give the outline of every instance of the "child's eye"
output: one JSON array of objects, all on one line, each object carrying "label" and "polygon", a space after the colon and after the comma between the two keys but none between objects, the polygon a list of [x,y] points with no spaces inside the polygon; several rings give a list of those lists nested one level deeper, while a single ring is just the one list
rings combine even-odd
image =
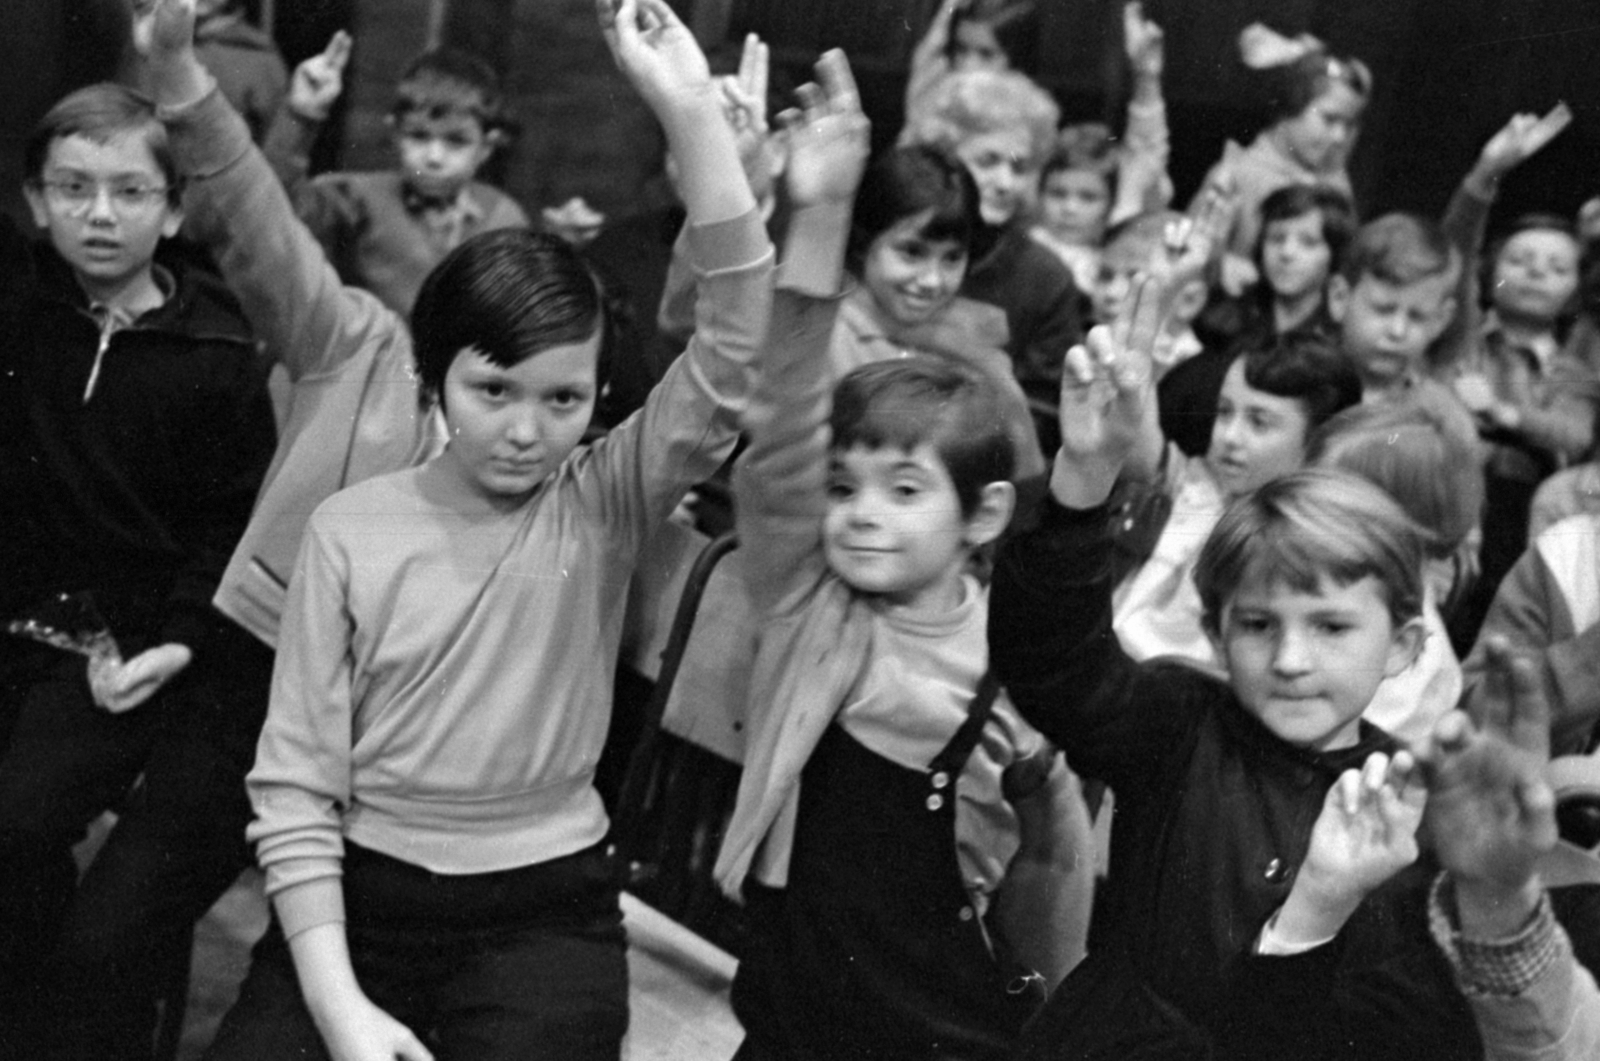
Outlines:
[{"label": "child's eye", "polygon": [[507,388],[505,384],[498,382],[486,382],[478,385],[477,390],[486,397],[493,400],[503,399],[507,394]]},{"label": "child's eye", "polygon": [[829,480],[826,489],[826,494],[829,499],[837,501],[845,500],[852,496],[854,491],[852,485],[845,481],[839,480]]},{"label": "child's eye", "polygon": [[1338,636],[1350,630],[1352,625],[1343,621],[1325,620],[1317,624],[1318,632],[1328,636]]},{"label": "child's eye", "polygon": [[916,484],[908,483],[897,483],[892,488],[892,492],[895,497],[902,499],[911,499],[917,497],[920,493],[920,489]]},{"label": "child's eye", "polygon": [[551,393],[547,399],[548,404],[559,409],[568,410],[575,408],[583,403],[585,396],[577,390],[562,390]]}]

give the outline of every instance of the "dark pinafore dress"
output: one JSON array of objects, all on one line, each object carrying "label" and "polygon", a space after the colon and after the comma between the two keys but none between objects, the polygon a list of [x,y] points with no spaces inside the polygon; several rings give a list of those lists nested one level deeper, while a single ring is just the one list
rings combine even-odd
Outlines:
[{"label": "dark pinafore dress", "polygon": [[997,686],[986,675],[961,727],[925,770],[907,769],[862,746],[835,719],[804,767],[787,888],[772,889],[747,881],[751,935],[733,989],[733,1007],[749,1035],[742,1059],[998,1059],[1006,1056],[1037,998],[997,960],[988,931],[962,881],[955,840],[955,786],[993,710]]}]

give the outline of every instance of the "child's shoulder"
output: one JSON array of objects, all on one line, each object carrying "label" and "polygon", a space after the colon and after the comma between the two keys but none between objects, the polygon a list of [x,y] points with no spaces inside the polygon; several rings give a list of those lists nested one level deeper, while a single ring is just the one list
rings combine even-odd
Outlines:
[{"label": "child's shoulder", "polygon": [[312,523],[327,527],[352,519],[369,521],[406,515],[426,506],[419,480],[423,467],[411,467],[367,478],[337,491],[322,501],[313,512]]}]

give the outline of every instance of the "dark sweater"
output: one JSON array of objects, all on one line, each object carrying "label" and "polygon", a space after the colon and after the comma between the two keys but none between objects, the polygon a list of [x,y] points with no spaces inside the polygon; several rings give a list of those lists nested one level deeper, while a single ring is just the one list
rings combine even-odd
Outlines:
[{"label": "dark sweater", "polygon": [[1288,895],[1325,795],[1339,773],[1394,745],[1381,731],[1365,726],[1357,747],[1321,754],[1286,743],[1243,709],[1228,686],[1178,664],[1135,665],[1120,649],[1110,627],[1109,547],[1105,509],[1074,513],[1048,501],[1038,529],[1011,539],[1000,549],[991,596],[991,665],[1024,715],[1064,749],[1076,771],[1108,782],[1118,797],[1110,870],[1090,947],[1125,952],[1141,981],[1214,1038],[1218,1057],[1315,1059],[1466,1058],[1479,1056],[1472,1020],[1428,934],[1425,913],[1427,866],[1407,870],[1369,897],[1335,941],[1294,957],[1255,957],[1252,946],[1266,921]]},{"label": "dark sweater", "polygon": [[1053,404],[1058,400],[1062,365],[1066,350],[1081,340],[1083,332],[1082,299],[1067,268],[1056,255],[1028,236],[1025,226],[1014,223],[998,229],[988,229],[974,241],[973,256],[960,291],[963,296],[1001,308],[1006,314],[1010,337],[1006,348],[1014,363],[1016,375],[1028,395]]},{"label": "dark sweater", "polygon": [[237,306],[219,282],[199,271],[175,265],[167,301],[111,335],[91,397],[84,396],[102,333],[69,267],[46,242],[30,245],[12,223],[0,224],[0,323],[9,341],[0,346],[0,398],[5,426],[0,437],[0,618],[8,619],[57,592],[90,590],[128,655],[158,643],[177,642],[202,652],[223,619],[209,605],[221,573],[244,526],[276,441],[264,372]]}]

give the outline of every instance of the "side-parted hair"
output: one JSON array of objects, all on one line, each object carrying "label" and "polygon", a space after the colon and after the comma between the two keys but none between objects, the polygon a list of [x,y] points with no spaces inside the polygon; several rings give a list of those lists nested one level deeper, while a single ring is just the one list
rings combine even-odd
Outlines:
[{"label": "side-parted hair", "polygon": [[1352,406],[1330,419],[1314,436],[1308,449],[1308,464],[1341,469],[1369,479],[1390,494],[1427,535],[1426,547],[1430,557],[1445,558],[1459,548],[1480,523],[1485,491],[1478,434],[1471,415],[1448,393],[1428,388],[1414,388],[1395,401]]},{"label": "side-parted hair", "polygon": [[1099,122],[1069,124],[1059,131],[1054,147],[1044,164],[1041,174],[1041,181],[1048,179],[1053,173],[1065,171],[1088,171],[1097,174],[1105,181],[1109,195],[1114,200],[1116,195],[1119,172],[1120,153],[1118,144],[1109,127]]},{"label": "side-parted hair", "polygon": [[1018,71],[973,70],[950,74],[939,82],[929,97],[928,104],[908,127],[904,142],[929,145],[954,155],[962,143],[976,135],[1020,128],[1026,132],[1030,143],[1030,169],[1043,163],[1054,142],[1060,109],[1047,92]]},{"label": "side-parted hair", "polygon": [[1254,254],[1255,263],[1260,267],[1266,240],[1267,228],[1271,223],[1295,219],[1317,211],[1320,215],[1322,235],[1330,250],[1329,276],[1338,274],[1347,251],[1357,231],[1358,222],[1354,206],[1344,194],[1329,187],[1314,185],[1290,185],[1270,193],[1262,202],[1260,209],[1261,225]]},{"label": "side-parted hair", "polygon": [[967,248],[982,226],[977,188],[968,170],[939,151],[923,146],[892,148],[879,154],[868,166],[856,196],[846,254],[847,267],[858,277],[873,240],[900,221],[931,210],[932,214],[919,232],[927,240],[952,240]]},{"label": "side-parted hair", "polygon": [[488,63],[476,56],[458,49],[444,48],[425,52],[412,61],[401,76],[389,117],[394,123],[414,114],[433,120],[464,114],[476,119],[486,134],[512,131],[512,126],[500,77]]},{"label": "side-parted hair", "polygon": [[1370,69],[1358,58],[1336,56],[1324,49],[1312,49],[1298,59],[1270,70],[1273,81],[1268,91],[1268,102],[1273,122],[1299,116],[1334,84],[1344,84],[1364,102],[1370,99],[1373,83]]},{"label": "side-parted hair", "polygon": [[932,447],[951,475],[964,517],[977,511],[985,485],[1013,479],[1016,463],[1015,447],[1009,430],[1010,414],[996,385],[984,376],[932,355],[916,354],[907,357],[872,363],[852,370],[839,383],[834,392],[830,423],[833,450],[894,448],[909,452],[926,443]]},{"label": "side-parted hair", "polygon": [[1384,215],[1363,225],[1357,232],[1345,255],[1340,274],[1353,287],[1368,274],[1385,283],[1403,285],[1439,276],[1448,276],[1453,284],[1462,267],[1462,255],[1437,222],[1417,215],[1396,212]]},{"label": "side-parted hair", "polygon": [[1194,575],[1207,630],[1219,634],[1223,610],[1242,585],[1260,580],[1306,593],[1316,592],[1325,579],[1345,587],[1370,576],[1379,581],[1392,623],[1397,627],[1420,616],[1423,602],[1424,533],[1386,492],[1366,479],[1347,472],[1310,467],[1273,480],[1232,502],[1200,551]]},{"label": "side-parted hair", "polygon": [[441,261],[424,280],[410,318],[414,350],[423,404],[442,399],[446,374],[456,355],[471,346],[498,366],[507,368],[554,346],[583,342],[601,331],[597,371],[597,390],[608,380],[612,341],[601,285],[579,254],[562,239],[521,229],[505,229],[483,233],[464,242]]},{"label": "side-parted hair", "polygon": [[1362,382],[1350,361],[1333,341],[1313,332],[1291,331],[1277,336],[1267,344],[1241,354],[1244,381],[1252,388],[1275,396],[1299,401],[1307,414],[1308,430],[1314,431],[1340,412],[1358,404],[1362,395]]},{"label": "side-parted hair", "polygon": [[157,117],[154,103],[148,97],[119,84],[104,82],[78,89],[58,101],[38,122],[26,141],[24,151],[25,181],[37,186],[42,180],[51,145],[58,140],[78,135],[99,145],[123,135],[137,135],[146,143],[168,187],[168,203],[175,207],[181,202],[181,181],[170,149],[166,127]]},{"label": "side-parted hair", "polygon": [[968,0],[952,14],[947,52],[952,59],[957,48],[957,31],[962,23],[971,22],[989,27],[1012,69],[1031,75],[1037,71],[1038,40],[1040,36],[1039,16],[1034,0]]}]

